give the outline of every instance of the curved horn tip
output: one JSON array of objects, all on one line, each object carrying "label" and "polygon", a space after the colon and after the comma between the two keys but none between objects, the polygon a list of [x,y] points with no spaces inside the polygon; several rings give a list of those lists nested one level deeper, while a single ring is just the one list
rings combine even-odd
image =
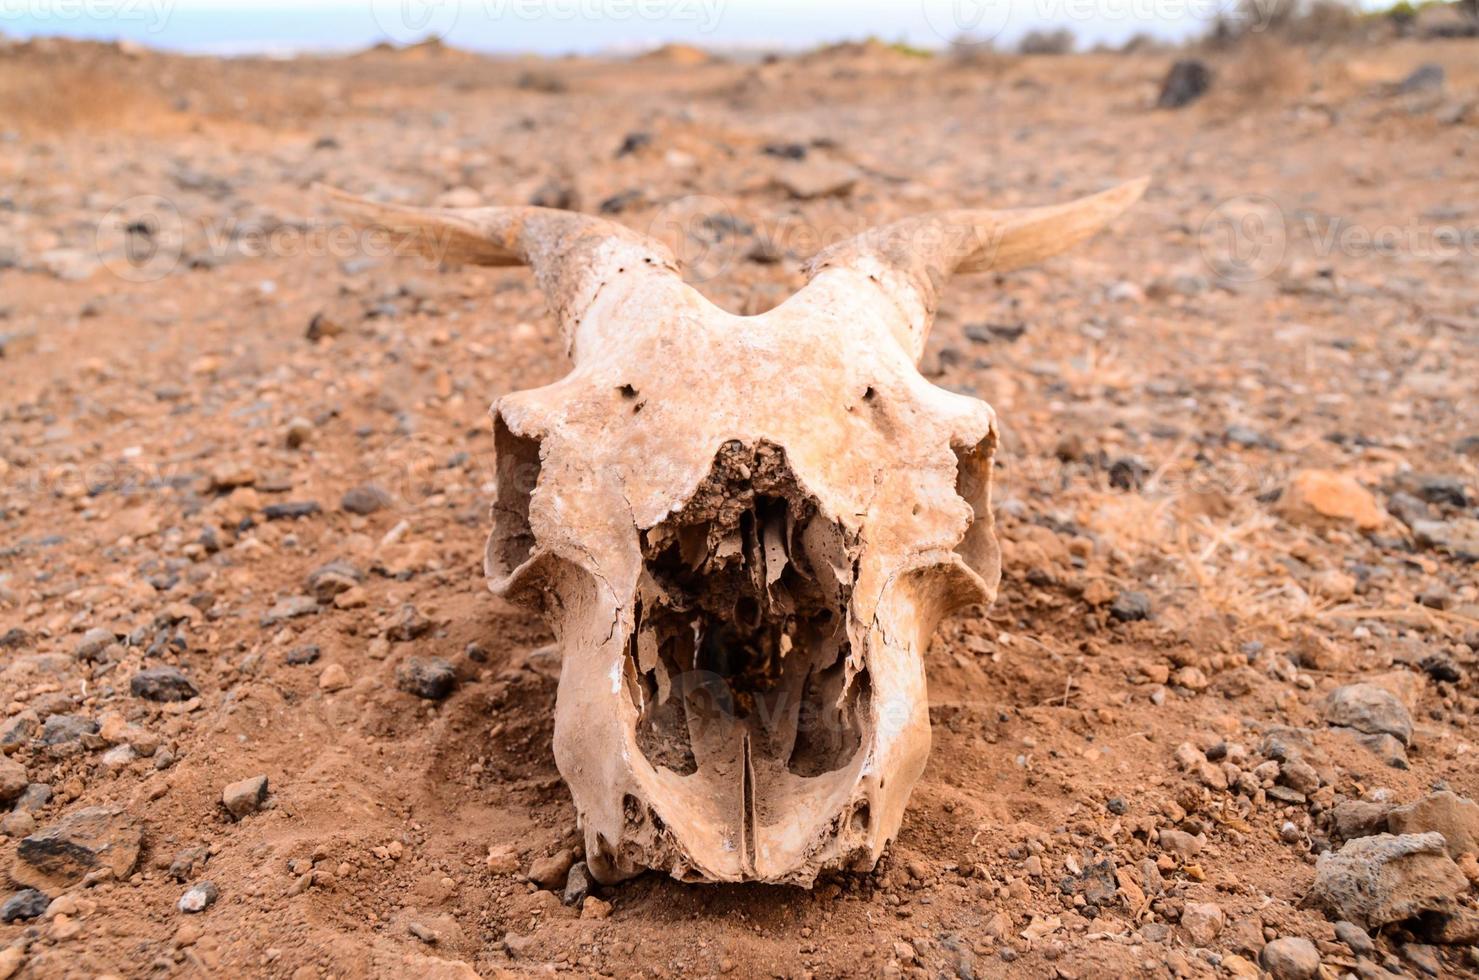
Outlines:
[{"label": "curved horn tip", "polygon": [[1104,193],[1122,198],[1126,207],[1134,204],[1143,197],[1152,181],[1152,177],[1148,175],[1141,176],[1124,182]]}]

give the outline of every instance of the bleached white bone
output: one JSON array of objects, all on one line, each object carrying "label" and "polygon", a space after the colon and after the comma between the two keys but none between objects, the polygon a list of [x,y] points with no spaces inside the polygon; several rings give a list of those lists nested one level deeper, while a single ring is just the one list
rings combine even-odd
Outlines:
[{"label": "bleached white bone", "polygon": [[994,600],[1000,570],[990,502],[996,418],[987,403],[932,386],[917,370],[944,280],[954,273],[1010,269],[1041,261],[1089,237],[1143,194],[1143,179],[1065,205],[1009,211],[941,211],[878,228],[824,250],[808,264],[808,285],[770,312],[749,318],[724,312],[683,282],[667,247],[617,224],[576,213],[527,207],[432,210],[383,205],[330,191],[336,206],[363,225],[387,229],[426,254],[450,263],[530,266],[559,321],[575,366],[553,385],[503,396],[493,407],[497,490],[485,567],[494,592],[538,604],[557,634],[563,656],[554,730],[554,755],[580,814],[590,869],[605,882],[657,867],[688,880],[810,883],[824,868],[870,869],[898,830],[930,745],[923,653],[940,618],[961,606]]}]

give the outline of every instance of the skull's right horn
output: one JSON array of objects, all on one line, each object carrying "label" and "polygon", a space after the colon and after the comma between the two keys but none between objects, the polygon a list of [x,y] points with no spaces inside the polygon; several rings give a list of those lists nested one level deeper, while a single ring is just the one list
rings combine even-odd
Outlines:
[{"label": "skull's right horn", "polygon": [[871,278],[907,317],[906,345],[917,359],[922,353],[944,281],[954,274],[1017,269],[1049,259],[1090,237],[1141,198],[1150,181],[1147,176],[1124,183],[1103,192],[1058,205],[1010,210],[964,209],[930,212],[869,230],[819,252],[806,266],[812,280],[831,270],[849,270]]}]

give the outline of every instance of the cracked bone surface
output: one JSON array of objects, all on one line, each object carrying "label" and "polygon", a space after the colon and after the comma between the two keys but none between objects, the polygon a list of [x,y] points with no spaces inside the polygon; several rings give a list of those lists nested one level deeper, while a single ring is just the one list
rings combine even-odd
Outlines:
[{"label": "cracked bone surface", "polygon": [[1011,269],[1045,259],[1088,237],[1140,197],[1144,180],[1064,205],[1015,211],[951,210],[907,219],[833,246],[810,261],[808,285],[770,312],[749,318],[724,312],[683,282],[665,246],[611,222],[574,213],[523,207],[438,211],[379,204],[330,191],[338,207],[363,225],[387,229],[439,261],[531,266],[558,319],[575,367],[553,385],[505,395],[492,407],[498,484],[485,566],[494,592],[538,605],[556,634],[563,654],[554,732],[554,757],[577,805],[592,873],[607,883],[653,867],[685,880],[811,883],[824,869],[870,869],[899,828],[911,790],[924,767],[930,739],[923,654],[941,617],[962,606],[993,601],[1000,572],[989,497],[997,424],[988,404],[927,383],[917,369],[943,280],[955,272]]}]

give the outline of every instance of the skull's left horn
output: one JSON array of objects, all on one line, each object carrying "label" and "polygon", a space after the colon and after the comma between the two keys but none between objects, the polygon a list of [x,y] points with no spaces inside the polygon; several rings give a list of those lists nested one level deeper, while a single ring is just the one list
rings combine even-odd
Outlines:
[{"label": "skull's left horn", "polygon": [[316,186],[339,214],[360,227],[391,236],[384,244],[399,254],[410,252],[447,265],[529,266],[560,324],[568,349],[572,350],[583,316],[603,288],[623,278],[630,282],[657,277],[679,284],[677,261],[665,245],[619,224],[576,212],[529,206],[435,209],[380,203],[322,185]]}]

